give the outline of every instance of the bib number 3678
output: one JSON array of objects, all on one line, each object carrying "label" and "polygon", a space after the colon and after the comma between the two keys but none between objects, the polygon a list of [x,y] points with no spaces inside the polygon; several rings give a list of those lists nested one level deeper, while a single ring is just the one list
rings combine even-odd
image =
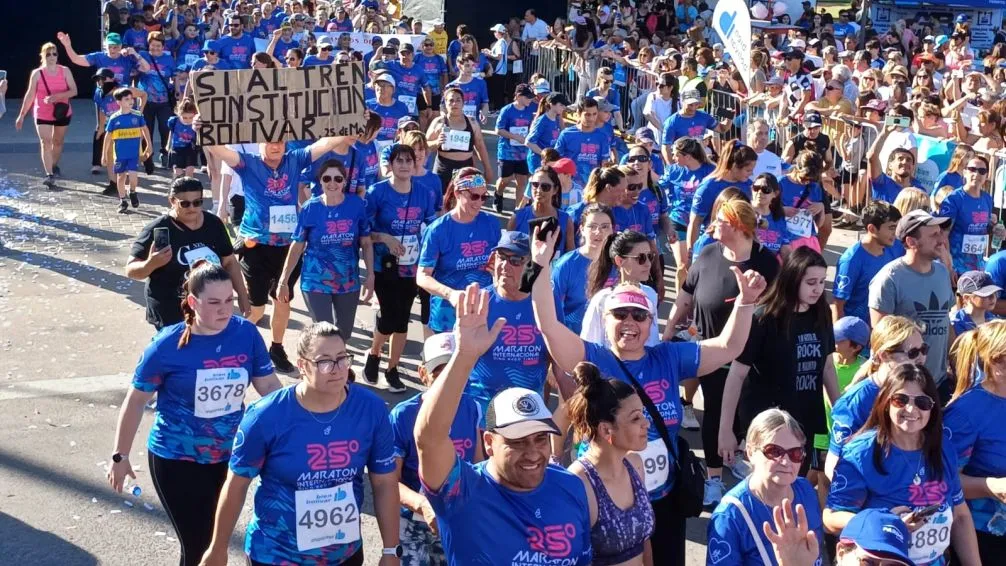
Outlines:
[{"label": "bib number 3678", "polygon": [[295,495],[297,523],[297,538],[298,550],[305,551],[335,544],[348,544],[360,539],[359,511],[351,483],[346,483],[332,488],[312,490],[298,490]]}]

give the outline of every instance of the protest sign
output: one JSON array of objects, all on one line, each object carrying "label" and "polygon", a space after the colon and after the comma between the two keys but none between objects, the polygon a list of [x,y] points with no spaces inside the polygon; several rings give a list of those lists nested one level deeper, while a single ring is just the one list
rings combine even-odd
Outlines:
[{"label": "protest sign", "polygon": [[200,145],[207,146],[229,144],[272,142],[299,140],[312,140],[324,137],[362,134],[366,123],[365,117],[364,88],[367,79],[361,63],[354,63],[287,69],[258,69],[197,72],[192,77],[194,97],[199,110],[200,124],[197,130]]}]

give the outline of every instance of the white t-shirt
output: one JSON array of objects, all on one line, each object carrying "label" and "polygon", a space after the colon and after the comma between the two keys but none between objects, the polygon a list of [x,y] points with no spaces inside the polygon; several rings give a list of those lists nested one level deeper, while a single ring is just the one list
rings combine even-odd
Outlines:
[{"label": "white t-shirt", "polygon": [[765,150],[758,154],[756,165],[751,176],[752,181],[761,174],[766,173],[770,173],[778,179],[783,175],[781,158],[772,152]]},{"label": "white t-shirt", "polygon": [[[673,114],[673,99],[667,99],[666,101],[655,91],[647,94],[644,105],[644,114],[654,113],[662,127],[665,120]],[[657,140],[661,140],[661,128],[654,127],[653,124],[647,121],[647,127],[654,132]]]},{"label": "white t-shirt", "polygon": [[[611,293],[614,288],[606,288],[599,291],[591,298],[585,311],[580,336],[583,340],[599,344],[609,348],[611,346],[607,339],[604,327],[603,316],[604,312],[603,307],[605,300]],[[656,346],[660,341],[660,336],[657,324],[658,312],[652,310],[650,335],[645,346]],[[657,304],[657,295],[655,290],[644,283],[641,287],[655,309]]]}]

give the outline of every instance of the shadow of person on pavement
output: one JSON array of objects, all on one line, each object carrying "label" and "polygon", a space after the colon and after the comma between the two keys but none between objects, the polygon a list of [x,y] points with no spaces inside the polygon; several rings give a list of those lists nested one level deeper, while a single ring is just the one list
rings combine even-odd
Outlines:
[{"label": "shadow of person on pavement", "polygon": [[50,532],[39,530],[7,514],[0,512],[0,530],[3,534],[2,550],[4,563],[13,564],[60,564],[64,566],[83,566],[100,564],[97,558],[86,551]]}]

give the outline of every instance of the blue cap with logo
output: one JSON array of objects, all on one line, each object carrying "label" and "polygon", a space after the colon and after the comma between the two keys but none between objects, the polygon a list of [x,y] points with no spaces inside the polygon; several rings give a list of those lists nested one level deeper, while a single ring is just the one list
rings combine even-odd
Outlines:
[{"label": "blue cap with logo", "polygon": [[896,561],[906,566],[915,566],[914,562],[908,557],[908,545],[910,534],[906,525],[900,517],[882,509],[866,509],[853,516],[842,531],[840,540],[854,542],[859,548],[872,558],[876,559]]},{"label": "blue cap with logo", "polygon": [[526,233],[515,231],[503,231],[497,246],[493,247],[493,251],[504,250],[522,256],[530,256],[530,239]]}]

